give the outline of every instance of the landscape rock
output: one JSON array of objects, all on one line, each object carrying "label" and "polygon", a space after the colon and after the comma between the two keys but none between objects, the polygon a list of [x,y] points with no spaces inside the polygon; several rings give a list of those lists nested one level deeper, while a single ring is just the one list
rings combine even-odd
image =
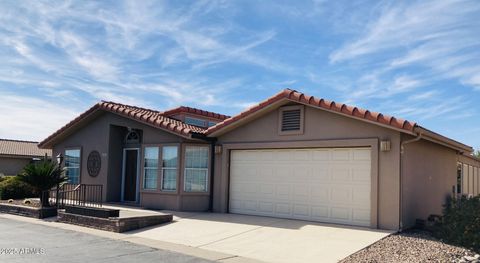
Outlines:
[{"label": "landscape rock", "polygon": [[354,254],[339,262],[345,263],[362,262],[410,262],[414,263],[421,262],[435,262],[480,263],[480,256],[476,257],[476,253],[462,247],[447,244],[433,237],[429,232],[417,230],[412,230],[394,234],[389,236]]}]

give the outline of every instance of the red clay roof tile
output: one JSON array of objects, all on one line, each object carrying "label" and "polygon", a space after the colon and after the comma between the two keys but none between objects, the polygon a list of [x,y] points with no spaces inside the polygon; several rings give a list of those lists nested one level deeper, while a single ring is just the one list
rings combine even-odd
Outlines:
[{"label": "red clay roof tile", "polygon": [[204,133],[208,135],[220,130],[244,117],[254,113],[259,110],[279,100],[284,99],[333,111],[344,115],[379,123],[380,124],[407,131],[412,133],[417,123],[395,118],[383,114],[362,109],[344,104],[332,102],[330,101],[309,96],[291,89],[285,89],[277,94],[231,118],[226,119],[218,124],[207,129]]},{"label": "red clay roof tile", "polygon": [[222,121],[230,117],[230,116],[225,115],[213,112],[203,110],[195,108],[184,106],[179,106],[181,107],[174,108],[163,112],[162,115],[168,117],[177,114],[182,113],[186,113],[207,117],[212,118],[218,120],[218,121]]},{"label": "red clay roof tile", "polygon": [[180,121],[169,118],[165,116],[159,111],[142,108],[113,102],[102,101],[89,109],[51,135],[41,142],[39,143],[39,147],[45,147],[55,138],[60,135],[91,114],[99,110],[110,112],[141,122],[154,127],[161,128],[185,137],[190,137],[190,133],[203,133],[205,129],[195,126],[186,124]]}]

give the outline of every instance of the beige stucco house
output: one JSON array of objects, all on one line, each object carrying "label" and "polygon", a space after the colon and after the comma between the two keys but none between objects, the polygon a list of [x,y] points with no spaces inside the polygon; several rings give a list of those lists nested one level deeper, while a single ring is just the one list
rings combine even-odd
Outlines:
[{"label": "beige stucco house", "polygon": [[233,117],[187,107],[182,107],[162,112],[110,102],[100,102],[40,143],[39,147],[53,149],[53,155],[63,154],[71,183],[103,185],[105,202],[122,202],[149,208],[188,211],[213,211],[296,219],[395,230],[407,228],[433,214],[440,214],[447,197],[456,193],[476,195],[480,193],[480,160],[471,157],[471,147],[428,130],[415,123],[346,105],[320,99],[287,89]]},{"label": "beige stucco house", "polygon": [[4,139],[0,139],[0,175],[16,175],[28,164],[36,160],[45,158],[46,157],[51,158],[51,150],[47,149],[39,149],[37,145],[38,142],[15,140]]}]

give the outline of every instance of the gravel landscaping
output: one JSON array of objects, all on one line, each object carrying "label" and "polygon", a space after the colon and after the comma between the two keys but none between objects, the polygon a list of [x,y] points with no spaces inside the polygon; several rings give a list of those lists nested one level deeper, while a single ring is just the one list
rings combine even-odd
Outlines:
[{"label": "gravel landscaping", "polygon": [[[0,203],[4,203],[7,204],[24,206],[31,207],[40,207],[40,202],[38,198],[34,199],[35,198],[29,198],[25,199],[17,199],[11,200],[13,199],[7,200],[0,200]],[[29,200],[26,202],[24,201]]]},{"label": "gravel landscaping", "polygon": [[480,262],[479,255],[467,249],[460,247],[446,244],[433,237],[429,232],[416,230],[411,230],[389,236],[358,252],[344,259],[340,262],[344,263],[357,262],[442,262]]}]

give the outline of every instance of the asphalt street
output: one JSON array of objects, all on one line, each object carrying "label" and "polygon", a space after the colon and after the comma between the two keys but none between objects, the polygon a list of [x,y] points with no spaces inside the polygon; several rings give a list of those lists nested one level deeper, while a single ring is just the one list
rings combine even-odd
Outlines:
[{"label": "asphalt street", "polygon": [[41,225],[0,218],[0,262],[26,263],[47,262],[79,262],[83,263],[104,262],[120,263],[125,262],[143,262],[141,263],[154,262],[182,263],[189,262],[213,262],[202,259],[169,251],[156,249],[119,240],[115,240],[78,232]]}]

